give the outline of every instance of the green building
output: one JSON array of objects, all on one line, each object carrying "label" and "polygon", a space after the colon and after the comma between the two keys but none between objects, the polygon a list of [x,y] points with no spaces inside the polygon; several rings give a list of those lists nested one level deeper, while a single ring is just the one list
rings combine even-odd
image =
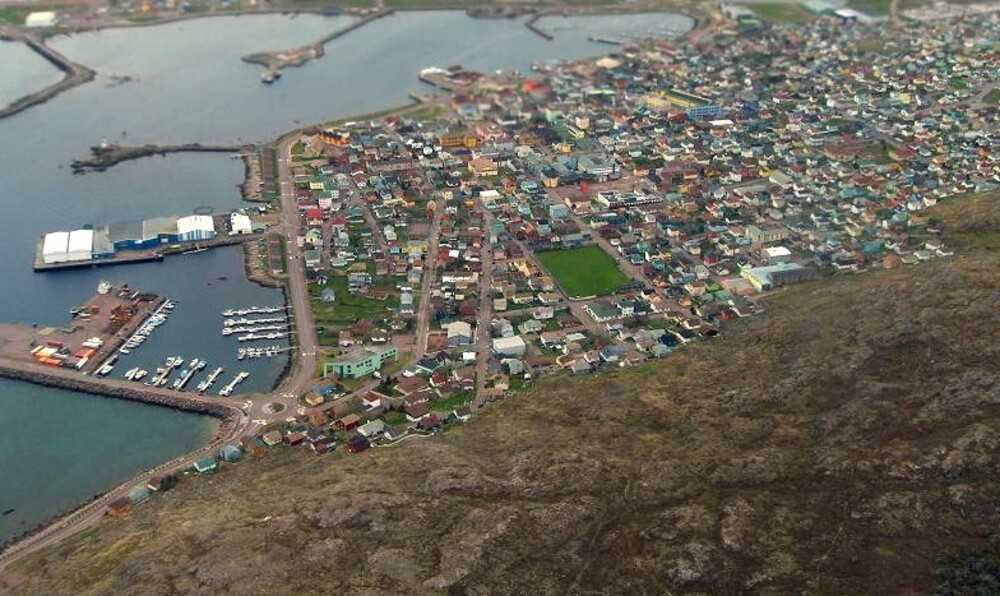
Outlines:
[{"label": "green building", "polygon": [[393,347],[361,347],[324,364],[324,377],[333,374],[340,378],[359,378],[373,373],[379,370],[386,361],[394,360],[397,356],[397,349]]}]

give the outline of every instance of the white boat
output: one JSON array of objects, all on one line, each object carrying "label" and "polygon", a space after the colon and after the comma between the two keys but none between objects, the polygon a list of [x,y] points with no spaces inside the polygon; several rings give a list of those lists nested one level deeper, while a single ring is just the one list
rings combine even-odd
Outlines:
[{"label": "white boat", "polygon": [[129,370],[125,373],[124,377],[128,380],[134,380],[135,376],[138,372],[139,368],[136,367]]},{"label": "white boat", "polygon": [[139,381],[143,378],[148,374],[148,371],[147,371],[143,369],[139,369],[135,374],[133,378],[134,381]]},{"label": "white boat", "polygon": [[109,293],[112,288],[111,283],[106,280],[101,280],[97,288],[97,293],[101,295],[105,295]]}]

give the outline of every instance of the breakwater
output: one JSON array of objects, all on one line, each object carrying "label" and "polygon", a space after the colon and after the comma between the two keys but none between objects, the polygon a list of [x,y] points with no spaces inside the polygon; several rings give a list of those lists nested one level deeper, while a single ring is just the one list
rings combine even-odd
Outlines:
[{"label": "breakwater", "polygon": [[535,23],[540,19],[554,13],[546,12],[537,13],[525,22],[525,27],[537,35],[548,41],[553,41],[554,36],[538,27]]},{"label": "breakwater", "polygon": [[95,79],[96,71],[71,61],[63,55],[30,34],[17,31],[0,30],[0,39],[9,41],[22,42],[65,74],[63,79],[39,91],[23,96],[5,107],[0,108],[0,119],[9,117],[35,106],[46,102],[63,92]]},{"label": "breakwater", "polygon": [[159,387],[152,387],[106,378],[100,379],[83,375],[77,371],[32,364],[4,359],[0,359],[0,377],[68,390],[139,402],[189,412],[212,416],[221,419],[226,427],[232,426],[243,413],[236,404],[217,397],[207,398],[182,393]]},{"label": "breakwater", "polygon": [[241,60],[248,63],[261,65],[267,69],[266,75],[272,75],[271,79],[284,68],[301,66],[312,60],[317,59],[325,55],[324,45],[362,27],[374,21],[393,14],[394,10],[390,9],[380,11],[367,16],[343,28],[322,37],[311,43],[292,50],[269,51],[250,54],[242,57]]},{"label": "breakwater", "polygon": [[91,157],[74,160],[70,164],[74,174],[79,174],[91,171],[104,171],[113,166],[126,161],[157,155],[165,155],[170,153],[191,152],[235,153],[243,151],[250,151],[253,147],[230,145],[207,145],[199,143],[191,143],[179,145],[160,145],[150,144],[138,146],[107,144],[91,147]]}]

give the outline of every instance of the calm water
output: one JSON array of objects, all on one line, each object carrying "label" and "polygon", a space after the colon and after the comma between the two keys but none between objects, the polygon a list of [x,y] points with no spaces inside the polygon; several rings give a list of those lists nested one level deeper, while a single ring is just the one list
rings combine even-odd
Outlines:
[{"label": "calm water", "polygon": [[[551,20],[556,39],[549,42],[528,31],[520,20],[472,20],[460,12],[417,12],[392,15],[328,44],[325,58],[288,71],[275,86],[259,83],[260,68],[238,59],[249,52],[294,48],[352,21],[347,17],[265,15],[204,19],[148,28],[115,29],[55,39],[51,44],[72,59],[98,70],[98,79],[0,123],[0,245],[5,250],[0,269],[5,289],[0,300],[0,319],[62,325],[69,309],[89,297],[102,277],[164,294],[179,301],[174,315],[146,344],[118,365],[117,375],[135,365],[151,370],[168,355],[203,358],[226,369],[225,380],[239,369],[253,373],[239,391],[267,390],[277,378],[285,360],[236,361],[236,341],[219,336],[222,308],[250,304],[281,304],[283,293],[246,282],[238,247],[168,258],[162,263],[36,274],[31,268],[35,240],[44,232],[127,219],[189,213],[203,205],[222,212],[240,206],[241,163],[227,156],[186,154],[124,163],[104,173],[73,176],[66,165],[103,139],[127,143],[265,141],[294,126],[402,105],[410,92],[428,90],[415,77],[421,67],[459,64],[479,70],[528,69],[534,62],[607,53],[609,46],[588,42],[589,35],[619,35],[639,25],[621,17]],[[19,524],[34,524],[142,467],[186,450],[204,438],[211,421],[184,416],[185,424],[197,430],[193,438],[177,431],[177,413],[113,400],[88,399],[25,384],[5,383],[0,386],[3,403],[0,470],[19,470],[0,477],[0,497],[31,494],[31,499],[0,507],[17,507]],[[55,74],[34,63],[15,45],[0,43],[0,94],[12,89],[17,97],[51,82]],[[654,26],[685,30],[692,22],[684,17],[656,15]],[[2,448],[8,444],[36,450],[43,440],[45,453],[26,465],[24,451]],[[31,488],[30,493],[7,490],[12,478]],[[0,521],[0,541],[19,528]],[[113,77],[132,76],[133,82],[116,84]],[[81,417],[103,423],[79,425]]]},{"label": "calm water", "polygon": [[13,513],[0,517],[0,540],[19,534],[126,479],[132,474],[197,448],[209,441],[218,424],[211,418],[133,403],[102,398],[0,379],[0,395],[2,399],[0,422],[0,468],[3,472],[0,481],[0,511],[15,509]]}]

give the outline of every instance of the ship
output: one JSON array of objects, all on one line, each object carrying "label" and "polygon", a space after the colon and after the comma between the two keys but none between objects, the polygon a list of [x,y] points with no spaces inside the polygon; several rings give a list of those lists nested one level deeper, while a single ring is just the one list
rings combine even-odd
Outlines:
[{"label": "ship", "polygon": [[268,85],[272,84],[282,77],[280,71],[273,71],[269,70],[261,75],[261,82]]},{"label": "ship", "polygon": [[112,287],[111,283],[106,280],[101,280],[97,288],[97,293],[101,295],[106,295],[111,291]]}]

